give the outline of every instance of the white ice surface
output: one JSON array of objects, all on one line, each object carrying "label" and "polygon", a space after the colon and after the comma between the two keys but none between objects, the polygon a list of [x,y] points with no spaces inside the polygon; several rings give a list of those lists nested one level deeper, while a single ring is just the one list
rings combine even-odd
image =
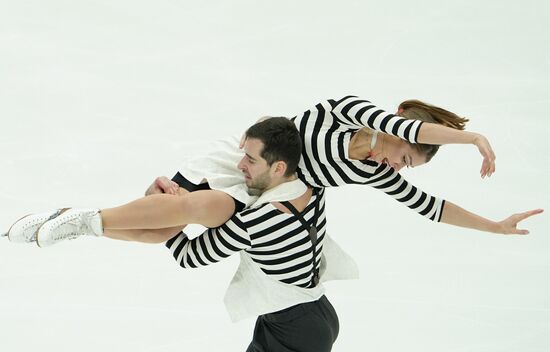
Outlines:
[{"label": "white ice surface", "polygon": [[[193,153],[197,144],[239,132],[263,114],[295,115],[321,99],[356,93],[391,111],[404,99],[419,98],[472,118],[468,128],[488,135],[498,156],[496,175],[483,181],[478,175],[481,160],[473,146],[445,146],[429,165],[405,172],[407,178],[425,190],[497,221],[513,213],[539,207],[549,209],[550,63],[549,3],[545,0],[509,1],[242,1],[0,0],[0,229],[7,229],[20,215],[66,205],[108,207],[139,197],[156,175],[171,175],[185,156]],[[512,352],[546,352],[550,350],[550,222],[545,214],[521,224],[532,231],[528,237],[504,237],[428,222],[378,191],[360,186],[329,190],[327,206],[330,234],[356,258],[362,272],[362,280],[328,284],[328,295],[340,315],[341,331],[333,351]],[[0,351],[244,351],[252,334],[254,320],[231,324],[221,300],[238,259],[195,271],[180,270],[164,247],[87,238],[44,249],[0,241]]]}]

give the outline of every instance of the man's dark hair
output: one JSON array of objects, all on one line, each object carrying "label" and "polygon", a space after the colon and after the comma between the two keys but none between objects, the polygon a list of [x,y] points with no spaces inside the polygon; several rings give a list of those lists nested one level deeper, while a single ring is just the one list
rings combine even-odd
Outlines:
[{"label": "man's dark hair", "polygon": [[246,138],[252,138],[259,139],[264,145],[260,155],[267,161],[267,164],[271,166],[274,162],[283,161],[288,165],[284,176],[288,177],[295,173],[301,156],[302,142],[298,130],[292,121],[284,117],[270,117],[251,126],[246,132]]}]

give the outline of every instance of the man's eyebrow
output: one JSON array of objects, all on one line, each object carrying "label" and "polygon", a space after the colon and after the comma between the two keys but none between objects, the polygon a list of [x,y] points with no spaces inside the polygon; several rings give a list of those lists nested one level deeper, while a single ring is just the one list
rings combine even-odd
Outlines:
[{"label": "man's eyebrow", "polygon": [[250,159],[254,161],[256,161],[256,159],[249,154],[247,153],[244,154]]}]

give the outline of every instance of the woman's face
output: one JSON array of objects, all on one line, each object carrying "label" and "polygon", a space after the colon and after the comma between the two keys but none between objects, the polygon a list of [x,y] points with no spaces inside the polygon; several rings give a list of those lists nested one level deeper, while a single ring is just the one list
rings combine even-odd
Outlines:
[{"label": "woman's face", "polygon": [[369,159],[381,164],[386,164],[398,171],[404,167],[415,167],[426,163],[426,157],[409,143],[397,137],[385,134],[379,134],[378,140],[370,158]]}]

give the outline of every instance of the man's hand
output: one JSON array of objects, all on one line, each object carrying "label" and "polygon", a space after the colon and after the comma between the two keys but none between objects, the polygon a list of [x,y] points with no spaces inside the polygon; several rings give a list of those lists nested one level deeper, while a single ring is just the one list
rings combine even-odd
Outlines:
[{"label": "man's hand", "polygon": [[164,176],[159,176],[155,180],[147,190],[145,195],[158,194],[165,193],[174,195],[178,194],[179,186],[177,183]]}]

